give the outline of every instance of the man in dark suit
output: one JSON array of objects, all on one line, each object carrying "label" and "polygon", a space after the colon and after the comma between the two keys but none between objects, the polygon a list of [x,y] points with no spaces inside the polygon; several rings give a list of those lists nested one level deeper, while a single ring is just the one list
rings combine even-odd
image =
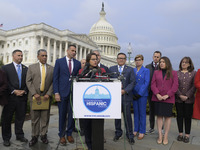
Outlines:
[{"label": "man in dark suit", "polygon": [[[53,67],[46,63],[47,59],[47,51],[43,49],[39,49],[37,53],[37,57],[39,61],[40,62],[30,65],[27,73],[26,82],[27,86],[29,90],[29,95],[31,114],[32,135],[32,138],[30,142],[29,141],[29,146],[32,146],[37,143],[39,135],[40,137],[41,135],[41,140],[44,144],[48,144],[47,134],[48,128],[49,123],[50,113],[51,100],[53,92]],[[32,110],[32,104],[35,98],[36,102],[47,101],[49,102],[49,108],[47,109]],[[44,100],[41,99],[43,98]]]},{"label": "man in dark suit", "polygon": [[[114,72],[119,73],[114,75],[111,77],[118,78],[118,76],[121,80],[122,86],[121,92],[122,98],[121,96],[122,102],[122,109],[125,123],[126,129],[126,135],[131,145],[135,143],[134,139],[132,123],[131,110],[131,104],[133,99],[133,95],[132,91],[134,86],[135,79],[134,75],[134,71],[133,68],[126,65],[125,66],[126,60],[126,54],[122,53],[119,53],[117,56],[117,61],[118,65],[110,67],[110,71],[111,73]],[[116,128],[114,140],[115,142],[119,140],[119,139],[122,135],[123,132],[121,128],[121,119],[115,119],[115,130]]]},{"label": "man in dark suit", "polygon": [[12,54],[13,58],[13,62],[9,64],[2,67],[2,68],[5,72],[7,76],[8,82],[8,90],[9,94],[8,103],[4,108],[2,116],[2,135],[4,142],[4,146],[10,146],[11,130],[11,122],[14,114],[15,112],[15,128],[16,140],[18,140],[22,142],[28,142],[28,141],[24,136],[23,127],[23,123],[24,123],[27,106],[27,98],[28,90],[26,86],[26,76],[27,70],[28,68],[22,64],[21,63],[23,59],[23,54],[21,50],[14,50]]},{"label": "man in dark suit", "polygon": [[[69,129],[69,125],[67,131],[65,131],[66,129],[66,120],[67,110],[69,110],[71,111],[72,99],[72,89],[71,82],[72,84],[71,78],[72,76],[76,76],[78,73],[79,69],[81,69],[81,63],[75,59],[74,60],[76,53],[76,45],[69,45],[68,49],[67,50],[67,56],[57,60],[56,61],[53,76],[53,89],[55,94],[55,98],[58,103],[59,113],[59,130],[60,144],[65,145],[66,145],[65,133],[67,133],[67,139],[70,143],[74,143],[74,138],[73,140],[72,133],[74,125],[71,129]],[[72,114],[72,113],[73,112],[68,112],[68,124],[73,124],[69,122],[72,121],[73,121]]]},{"label": "man in dark suit", "polygon": [[102,68],[104,68],[107,74],[108,72],[109,74],[109,70],[108,67],[100,63],[101,59],[101,56],[99,51],[97,50],[95,50],[92,52],[96,54],[98,58],[98,62],[97,62],[99,67]]},{"label": "man in dark suit", "polygon": [[148,68],[150,71],[150,77],[149,92],[148,100],[149,104],[149,115],[150,127],[149,131],[146,132],[152,133],[154,132],[155,120],[154,107],[154,103],[155,102],[151,101],[152,95],[151,86],[151,82],[153,75],[154,71],[158,69],[159,61],[162,55],[160,51],[155,51],[153,55],[153,59],[152,63],[149,64],[144,67]]}]

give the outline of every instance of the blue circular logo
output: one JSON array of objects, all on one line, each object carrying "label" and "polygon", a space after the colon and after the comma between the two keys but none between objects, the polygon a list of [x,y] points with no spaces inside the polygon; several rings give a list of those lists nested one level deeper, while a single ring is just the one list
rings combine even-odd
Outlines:
[{"label": "blue circular logo", "polygon": [[110,106],[111,100],[111,96],[110,92],[105,86],[97,84],[91,86],[86,89],[83,95],[83,100],[84,104],[88,110],[93,111],[91,112],[99,113],[104,111]]}]

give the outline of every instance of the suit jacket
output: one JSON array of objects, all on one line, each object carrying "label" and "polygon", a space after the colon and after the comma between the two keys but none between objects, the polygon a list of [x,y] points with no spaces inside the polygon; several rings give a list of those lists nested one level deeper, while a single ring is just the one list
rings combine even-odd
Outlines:
[{"label": "suit jacket", "polygon": [[179,83],[179,87],[177,92],[176,93],[176,102],[180,103],[184,103],[183,102],[179,96],[182,95],[184,95],[188,97],[188,99],[184,102],[187,103],[194,103],[195,97],[195,93],[196,89],[194,84],[194,80],[196,73],[196,71],[188,72],[184,73],[180,71],[177,71],[178,79]]},{"label": "suit jacket", "polygon": [[5,72],[7,76],[8,84],[8,90],[10,97],[10,99],[15,98],[17,97],[13,94],[11,93],[15,90],[25,90],[26,92],[27,93],[22,96],[18,96],[17,95],[18,99],[24,100],[27,100],[28,89],[26,85],[26,76],[28,68],[24,65],[22,63],[22,74],[21,78],[22,76],[21,83],[21,88],[19,88],[19,81],[18,77],[17,72],[13,63],[9,63],[11,64],[8,64],[4,66],[2,66],[2,68]]},{"label": "suit jacket", "polygon": [[[57,59],[55,64],[53,76],[53,87],[54,93],[59,93],[61,97],[67,97],[70,93],[71,86],[71,82],[69,70],[66,60],[66,57],[62,57],[64,58]],[[73,59],[74,66],[73,67],[72,76],[76,76],[78,73],[79,69],[81,69],[81,63],[75,59]]]},{"label": "suit jacket", "polygon": [[[152,81],[151,84],[151,89],[153,93],[152,100],[153,101],[163,102],[168,103],[175,103],[175,93],[177,92],[178,88],[178,78],[177,73],[176,71],[172,71],[172,75],[173,77],[167,80],[165,75],[164,79],[163,80],[162,70],[156,70],[153,75]],[[167,95],[170,97],[167,100],[163,101],[159,101],[156,96],[156,94],[160,94],[162,96]]]},{"label": "suit jacket", "polygon": [[0,71],[0,105],[6,105],[8,103],[7,100],[7,87],[8,89],[7,82],[7,78],[5,73],[1,68]]},{"label": "suit jacket", "polygon": [[[152,82],[151,81],[153,76],[154,70],[155,72],[155,67],[153,66],[153,62],[145,66],[147,68],[150,70],[150,83]],[[150,84],[149,85],[149,90],[151,93],[151,84]]]},{"label": "suit jacket", "polygon": [[[132,101],[133,97],[133,95],[132,91],[134,87],[135,81],[134,73],[133,68],[125,65],[123,70],[122,75],[124,76],[124,80],[122,80],[122,90],[123,88],[126,92],[126,100],[131,101]],[[118,78],[119,74],[118,67],[118,65],[114,65],[116,66],[109,67],[111,68],[109,69],[111,73],[113,72],[117,72],[118,74],[113,75],[112,78]]]},{"label": "suit jacket", "polygon": [[107,72],[105,73],[109,73],[109,71],[108,67],[100,63],[100,68],[105,68],[103,69]]},{"label": "suit jacket", "polygon": [[193,111],[193,118],[200,120],[200,69],[199,69],[196,74],[194,82],[195,86],[197,90],[195,98],[195,101]]},{"label": "suit jacket", "polygon": [[135,95],[138,94],[141,96],[148,96],[148,88],[150,80],[150,73],[149,69],[146,68],[142,66],[138,72],[137,73],[137,68],[134,68],[134,72],[136,81],[135,85],[136,84],[133,90],[133,94]]},{"label": "suit jacket", "polygon": [[29,96],[30,100],[32,99],[33,95],[38,94],[42,96],[47,95],[52,96],[53,90],[53,67],[48,64],[46,64],[46,69],[45,84],[44,91],[41,95],[40,89],[41,83],[41,78],[40,63],[38,63],[30,65],[27,73],[26,79],[26,83],[29,90]]}]

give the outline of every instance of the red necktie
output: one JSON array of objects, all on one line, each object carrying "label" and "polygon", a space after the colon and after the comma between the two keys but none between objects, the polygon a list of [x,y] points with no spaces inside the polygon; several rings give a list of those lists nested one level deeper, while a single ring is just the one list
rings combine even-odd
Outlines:
[{"label": "red necktie", "polygon": [[157,70],[157,63],[155,63],[155,70]]},{"label": "red necktie", "polygon": [[71,60],[69,60],[69,72],[71,76]]}]

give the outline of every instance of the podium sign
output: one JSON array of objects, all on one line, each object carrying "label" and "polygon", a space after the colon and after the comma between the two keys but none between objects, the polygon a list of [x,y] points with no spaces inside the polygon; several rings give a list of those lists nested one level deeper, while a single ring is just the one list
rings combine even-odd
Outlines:
[{"label": "podium sign", "polygon": [[117,81],[119,82],[74,82],[73,85],[73,107],[74,115],[72,115],[76,118],[85,118],[114,119],[120,119],[121,117],[121,82]]}]

